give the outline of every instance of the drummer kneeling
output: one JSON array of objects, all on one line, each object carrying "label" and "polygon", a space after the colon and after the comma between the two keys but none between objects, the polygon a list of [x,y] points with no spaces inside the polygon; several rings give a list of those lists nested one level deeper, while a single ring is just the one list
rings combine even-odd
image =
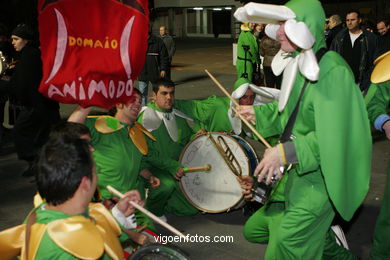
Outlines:
[{"label": "drummer kneeling", "polygon": [[[99,203],[89,203],[96,189],[97,179],[95,164],[93,160],[88,142],[82,139],[61,137],[50,140],[42,149],[38,165],[37,185],[39,194],[46,201],[31,211],[23,224],[0,232],[0,254],[3,259],[12,259],[16,256],[21,255],[21,259],[38,259],[65,258],[74,257],[84,259],[124,259],[123,252],[120,240],[128,238],[123,234],[120,227],[110,213]],[[130,216],[135,211],[128,201],[141,202],[139,192],[134,190],[126,193],[126,197],[120,200],[117,205],[117,209],[125,216]]]}]

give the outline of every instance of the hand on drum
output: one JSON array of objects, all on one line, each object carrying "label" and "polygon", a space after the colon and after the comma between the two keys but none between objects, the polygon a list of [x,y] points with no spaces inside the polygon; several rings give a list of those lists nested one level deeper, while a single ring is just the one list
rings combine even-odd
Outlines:
[{"label": "hand on drum", "polygon": [[245,199],[248,200],[253,200],[252,190],[254,183],[254,178],[248,175],[243,175],[245,176],[241,176],[237,177],[237,179],[243,191],[242,194],[243,194]]},{"label": "hand on drum", "polygon": [[[254,125],[256,124],[255,117],[255,113],[253,107],[254,106],[248,106],[242,105],[238,107],[237,108],[237,112],[246,119],[246,120],[250,122]],[[237,115],[236,113],[236,117],[240,117]]]},{"label": "hand on drum", "polygon": [[126,217],[129,216],[134,213],[134,206],[133,206],[128,202],[131,201],[132,201],[142,206],[144,205],[143,201],[141,199],[140,193],[136,190],[130,190],[123,195],[126,196],[118,201],[117,206],[118,210],[122,212]]},{"label": "hand on drum", "polygon": [[176,178],[178,180],[182,179],[180,178],[184,176],[185,176],[185,170],[184,172],[183,168],[179,168],[176,173],[175,179]]},{"label": "hand on drum", "polygon": [[271,148],[267,148],[265,151],[263,158],[259,164],[257,166],[254,172],[254,175],[258,177],[258,182],[261,182],[265,177],[266,179],[266,184],[268,185],[272,182],[272,178],[275,174],[278,180],[282,178],[282,173],[280,170],[281,165],[279,151],[278,152],[278,147],[273,147]]},{"label": "hand on drum", "polygon": [[151,176],[149,179],[149,184],[150,184],[152,188],[158,188],[160,186],[160,182],[159,178],[155,177],[156,176]]}]

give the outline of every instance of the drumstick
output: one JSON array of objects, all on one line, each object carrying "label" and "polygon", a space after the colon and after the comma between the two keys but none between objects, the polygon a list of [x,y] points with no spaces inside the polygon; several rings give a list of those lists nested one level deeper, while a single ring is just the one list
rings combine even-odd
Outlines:
[{"label": "drumstick", "polygon": [[[136,203],[132,201],[129,201],[129,203],[137,209],[142,212],[148,216],[153,220],[173,233],[181,237],[186,238],[186,236],[172,226],[165,222],[159,219],[159,218],[149,211]],[[124,198],[125,196],[117,190],[111,186],[107,184],[106,188],[113,194],[121,198]]]},{"label": "drumstick", "polygon": [[210,171],[211,169],[211,165],[209,164],[204,165],[206,166],[195,167],[187,168],[183,168],[184,172],[188,172],[201,171]]},{"label": "drumstick", "polygon": [[[261,141],[267,148],[271,148],[272,146],[265,140],[263,136],[261,136],[255,128],[240,114],[237,111],[234,107],[231,107],[232,109],[239,117],[248,127]],[[219,82],[208,70],[205,70],[205,71],[214,82],[234,104],[234,105],[238,107],[240,106],[238,103]]]}]

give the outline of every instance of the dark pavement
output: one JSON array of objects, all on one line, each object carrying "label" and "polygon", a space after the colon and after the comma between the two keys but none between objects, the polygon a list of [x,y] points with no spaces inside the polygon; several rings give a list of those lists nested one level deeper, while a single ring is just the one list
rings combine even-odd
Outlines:
[{"label": "dark pavement", "polygon": [[[172,79],[178,84],[176,90],[176,99],[192,99],[205,98],[213,94],[221,96],[222,94],[204,72],[207,68],[230,92],[235,79],[235,69],[232,64],[232,39],[189,39],[177,41],[177,51],[173,61]],[[168,222],[185,233],[201,236],[233,236],[233,242],[219,243],[175,243],[183,249],[194,259],[263,259],[265,245],[258,245],[247,242],[242,235],[242,230],[246,219],[240,209],[229,213],[211,214],[201,214],[191,217],[179,217],[168,215]],[[367,259],[371,245],[372,234],[383,196],[386,174],[390,156],[389,141],[381,137],[377,137],[374,142],[373,153],[373,163],[370,190],[364,203],[350,223],[341,222],[345,230],[348,242],[352,252],[362,259]],[[22,178],[22,172],[28,165],[24,162],[17,160],[16,154],[12,152],[9,134],[3,141],[0,157],[0,230],[16,225],[22,222],[26,215],[32,208],[32,199],[35,192],[35,185],[32,178]],[[61,105],[61,114],[65,117],[70,113],[74,106]],[[259,155],[262,155],[264,148],[259,143],[254,144]],[[161,234],[168,235],[168,232],[160,228]]]}]

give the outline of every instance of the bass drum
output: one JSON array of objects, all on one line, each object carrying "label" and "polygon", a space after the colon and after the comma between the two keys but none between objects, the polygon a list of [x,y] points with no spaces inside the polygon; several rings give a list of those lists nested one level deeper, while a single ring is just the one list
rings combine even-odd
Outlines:
[{"label": "bass drum", "polygon": [[175,247],[166,245],[158,244],[153,244],[146,246],[142,247],[139,249],[126,260],[189,260],[190,258],[181,250]]},{"label": "bass drum", "polygon": [[[210,165],[211,169],[208,171],[189,172],[181,178],[180,183],[182,191],[190,203],[201,211],[209,213],[215,213],[226,212],[242,206],[244,201],[241,188],[239,183],[236,179],[237,175],[252,175],[255,168],[258,162],[258,158],[254,150],[250,144],[241,137],[218,133],[208,133],[210,134],[200,135],[187,144],[180,157],[180,161],[183,166],[189,168]],[[234,171],[229,166],[227,161],[231,161],[232,155],[236,159],[234,164],[240,170]],[[215,146],[221,144],[224,151],[228,147],[231,152],[223,152]]]}]

